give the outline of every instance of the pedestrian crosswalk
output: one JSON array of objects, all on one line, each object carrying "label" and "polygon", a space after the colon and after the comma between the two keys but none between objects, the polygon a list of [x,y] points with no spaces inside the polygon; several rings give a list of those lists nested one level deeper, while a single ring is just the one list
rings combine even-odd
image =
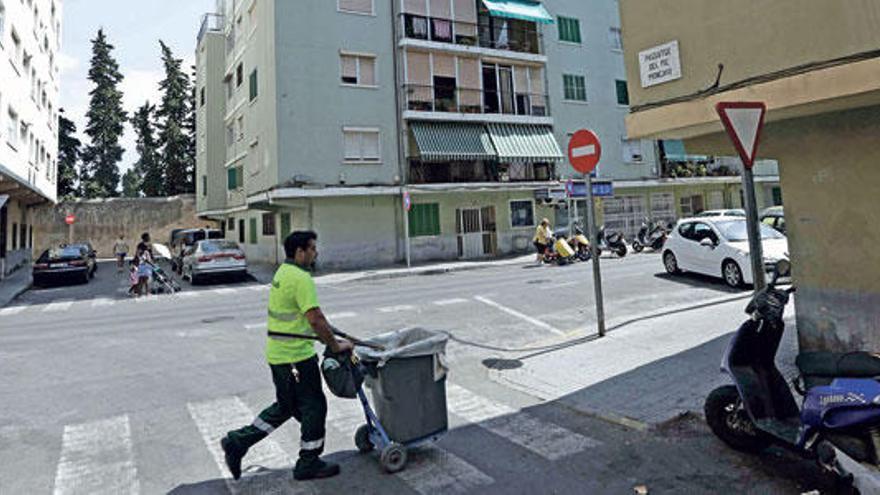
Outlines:
[{"label": "pedestrian crosswalk", "polygon": [[[192,430],[193,439],[202,438],[187,447],[196,451],[187,458],[205,458],[204,469],[213,468],[193,475],[194,479],[204,479],[206,483],[224,483],[230,493],[271,493],[320,494],[334,486],[315,482],[296,482],[291,475],[297,454],[295,443],[283,437],[296,429],[288,429],[270,436],[251,448],[244,460],[242,480],[235,481],[230,478],[219,441],[227,432],[251,423],[262,404],[250,404],[238,395],[191,402],[185,405],[183,428]],[[63,428],[60,453],[55,471],[53,491],[55,495],[102,494],[138,494],[155,485],[155,480],[139,479],[145,473],[156,472],[147,459],[139,459],[137,443],[153,441],[144,432],[138,415],[123,415],[68,425]],[[601,442],[509,405],[483,396],[459,385],[447,383],[447,396],[451,427],[448,436],[468,435],[466,428],[478,427],[512,445],[529,451],[549,463],[601,446]],[[406,468],[382,483],[391,483],[397,494],[405,486],[413,493],[425,495],[440,493],[470,493],[484,491],[494,484],[499,475],[466,450],[450,448],[441,438],[440,442],[412,450]],[[359,400],[343,400],[328,396],[328,454],[335,455],[333,451],[353,451],[353,432],[366,421]],[[360,465],[342,456],[341,461],[346,471]],[[5,475],[0,465],[0,477]]]}]

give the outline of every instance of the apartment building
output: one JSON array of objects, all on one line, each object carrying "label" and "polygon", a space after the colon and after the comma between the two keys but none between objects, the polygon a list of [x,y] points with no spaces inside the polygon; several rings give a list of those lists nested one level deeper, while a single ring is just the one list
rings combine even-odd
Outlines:
[{"label": "apartment building", "polygon": [[875,213],[879,194],[876,144],[880,125],[880,29],[880,6],[876,1],[827,2],[820,0],[751,0],[727,4],[706,0],[620,0],[632,112],[626,119],[630,136],[659,139],[683,139],[690,152],[728,155],[732,149],[713,107],[719,101],[762,101],[768,106],[758,156],[777,160],[784,195],[787,233],[797,295],[795,299],[800,349],[848,351],[876,349],[880,342],[876,329],[880,316],[880,283],[877,274],[880,258],[876,245],[880,224]]},{"label": "apartment building", "polygon": [[58,114],[59,76],[58,59],[61,41],[61,0],[0,0],[0,99],[0,279],[31,259],[33,232],[31,208],[37,204],[56,201]]},{"label": "apartment building", "polygon": [[[282,239],[291,229],[310,228],[320,232],[324,266],[363,266],[399,262],[409,250],[412,260],[478,258],[528,250],[536,223],[546,216],[559,225],[568,223],[569,209],[555,198],[573,174],[563,156],[570,134],[582,126],[597,130],[605,150],[598,177],[619,180],[657,180],[658,167],[654,142],[627,139],[624,120],[628,107],[616,1],[549,0],[542,3],[525,0],[335,0],[302,4],[269,0],[225,0],[204,20],[197,49],[199,142],[197,163],[199,208],[203,216],[225,221],[227,236],[245,245],[250,256],[277,261]],[[626,198],[614,197],[603,202],[610,220],[632,231],[640,218]]]}]

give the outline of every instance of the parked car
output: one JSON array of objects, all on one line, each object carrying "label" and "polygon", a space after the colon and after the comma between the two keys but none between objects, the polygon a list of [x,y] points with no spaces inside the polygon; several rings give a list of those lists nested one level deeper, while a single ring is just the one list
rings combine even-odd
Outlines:
[{"label": "parked car", "polygon": [[69,245],[45,250],[35,262],[32,271],[34,285],[41,285],[52,279],[60,279],[65,278],[80,281],[86,284],[93,277],[96,263],[84,247],[77,245]]},{"label": "parked car", "polygon": [[211,239],[224,239],[224,234],[221,230],[213,229],[176,229],[172,232],[169,247],[172,253],[171,264],[171,269],[182,275],[182,260],[184,251],[189,247],[202,240]]},{"label": "parked car", "polygon": [[[67,244],[66,246],[80,247],[86,250],[93,263],[92,264],[92,274],[97,271],[98,267],[97,260],[97,253],[89,241],[83,242],[76,242],[71,244]],[[63,247],[66,245],[61,246]]]},{"label": "parked car", "polygon": [[[731,288],[753,283],[752,276],[747,231],[745,219],[725,217],[698,217],[680,220],[668,239],[663,252],[663,261],[666,271],[671,274],[676,274],[683,270],[714,276],[720,276]],[[787,238],[777,231],[763,224],[759,224],[762,241],[765,270],[770,271],[779,259],[788,259]]]},{"label": "parked car", "polygon": [[746,215],[745,210],[741,209],[718,209],[714,210],[710,210],[704,211],[694,216],[699,217],[745,217]]},{"label": "parked car", "polygon": [[784,214],[783,206],[776,206],[765,209],[760,216],[760,221],[764,224],[769,226],[786,235],[786,224]]},{"label": "parked car", "polygon": [[182,259],[182,267],[183,277],[194,284],[205,277],[211,275],[234,275],[242,277],[247,274],[247,262],[245,254],[238,244],[232,241],[222,240],[202,240],[187,248]]}]

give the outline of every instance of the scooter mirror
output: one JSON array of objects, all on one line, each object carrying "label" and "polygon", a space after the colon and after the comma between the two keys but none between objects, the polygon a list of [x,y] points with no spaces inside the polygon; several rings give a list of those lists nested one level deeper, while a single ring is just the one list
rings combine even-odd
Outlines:
[{"label": "scooter mirror", "polygon": [[791,265],[788,260],[783,259],[776,262],[775,268],[775,273],[777,277],[786,277],[790,275]]}]

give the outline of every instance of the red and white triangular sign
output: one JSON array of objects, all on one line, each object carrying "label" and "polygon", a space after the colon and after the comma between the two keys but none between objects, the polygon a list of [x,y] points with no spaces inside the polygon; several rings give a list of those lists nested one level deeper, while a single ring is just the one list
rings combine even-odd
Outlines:
[{"label": "red and white triangular sign", "polygon": [[767,106],[761,102],[721,102],[716,105],[716,110],[720,117],[723,124],[746,168],[752,168],[755,159],[760,135],[763,124]]}]

